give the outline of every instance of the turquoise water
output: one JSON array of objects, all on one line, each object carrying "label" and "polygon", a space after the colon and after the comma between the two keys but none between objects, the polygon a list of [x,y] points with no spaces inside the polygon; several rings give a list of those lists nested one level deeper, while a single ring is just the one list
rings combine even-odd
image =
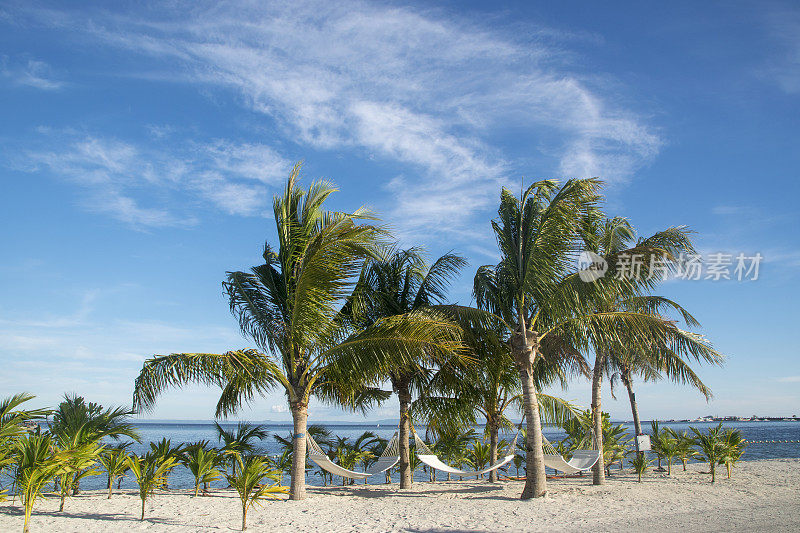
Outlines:
[{"label": "turquoise water", "polygon": [[[213,423],[140,423],[136,425],[144,442],[132,444],[131,450],[136,453],[141,453],[149,450],[149,442],[159,440],[164,437],[169,438],[173,444],[194,442],[205,439],[217,444],[216,432]],[[800,441],[800,422],[729,422],[724,427],[739,428],[748,441],[775,440],[787,440]],[[743,460],[750,460],[780,458],[800,458],[800,444],[796,443],[752,444],[747,448]],[[390,439],[397,427],[389,425],[349,424],[327,424],[326,427],[335,435],[354,439],[365,431],[371,431],[381,437]],[[280,448],[271,435],[276,434],[286,437],[290,434],[291,424],[264,424],[270,435],[259,444],[260,452],[271,455],[278,453]],[[173,473],[169,483],[171,488],[188,488],[194,485],[188,471],[182,467],[178,467]],[[714,427],[717,423],[699,423],[661,423],[661,427],[671,427],[678,431],[689,430],[689,425],[701,429]],[[103,488],[105,482],[102,475],[82,481],[82,487],[89,489],[96,488]],[[557,440],[565,435],[560,429],[547,427],[544,432],[548,440]],[[316,469],[308,474],[307,480],[309,484],[316,485],[321,484],[320,477],[314,473]],[[374,476],[369,479],[369,483],[381,483],[385,479],[381,476]],[[419,479],[428,480],[428,473],[418,472]],[[123,482],[123,487],[133,487],[132,482],[126,478]],[[624,424],[629,433],[633,436],[632,425]],[[649,422],[644,427],[645,433],[649,432]],[[417,427],[422,436],[425,427]],[[511,439],[514,435],[508,435],[504,438]],[[222,424],[232,427],[236,424]],[[392,478],[397,481],[396,473]]]}]

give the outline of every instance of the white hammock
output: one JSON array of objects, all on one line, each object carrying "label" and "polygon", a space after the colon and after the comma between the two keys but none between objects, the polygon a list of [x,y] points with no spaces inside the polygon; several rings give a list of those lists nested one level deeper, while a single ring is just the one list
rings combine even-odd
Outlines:
[{"label": "white hammock", "polygon": [[396,431],[383,453],[376,462],[363,472],[352,471],[342,467],[333,462],[321,448],[313,439],[309,433],[306,437],[308,447],[308,457],[322,469],[332,474],[343,477],[353,479],[365,479],[371,476],[388,470],[396,465],[399,461],[399,441],[398,434]]},{"label": "white hammock", "polygon": [[475,471],[465,471],[454,468],[442,462],[424,442],[413,429],[416,446],[416,453],[421,462],[433,468],[447,473],[465,477],[478,476],[499,469],[512,461],[515,454],[516,444],[519,433],[518,431],[511,445],[508,449],[512,451],[511,455],[506,455],[500,460],[486,468]]},{"label": "white hammock", "polygon": [[[567,474],[573,474],[589,470],[593,467],[600,457],[600,451],[596,449],[584,450],[577,450],[573,453],[573,457],[568,461],[563,458],[546,438],[542,434],[545,466],[557,471]],[[592,445],[596,444],[593,436],[592,441]]]}]

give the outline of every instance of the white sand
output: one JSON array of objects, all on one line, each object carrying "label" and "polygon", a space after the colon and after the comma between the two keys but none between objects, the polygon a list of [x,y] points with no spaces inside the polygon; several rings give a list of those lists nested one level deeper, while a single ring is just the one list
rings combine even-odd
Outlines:
[{"label": "white sand", "polygon": [[[412,490],[399,492],[396,485],[361,485],[345,487],[309,488],[309,498],[301,502],[271,501],[252,509],[248,517],[249,531],[407,531],[411,532],[458,531],[639,531],[647,529],[662,531],[800,531],[800,460],[764,460],[739,463],[731,480],[725,479],[724,467],[718,470],[718,482],[712,485],[705,465],[691,464],[685,474],[679,465],[673,469],[672,478],[652,472],[638,484],[634,473],[614,473],[605,486],[593,487],[590,476],[550,481],[546,498],[523,502],[518,499],[523,482],[509,481],[493,484],[483,481],[416,483]],[[32,519],[31,532],[111,532],[140,530],[174,532],[237,530],[240,524],[240,508],[235,494],[227,490],[216,490],[211,496],[194,498],[184,491],[158,494],[146,504],[146,521],[138,522],[139,500],[130,490],[107,501],[104,494],[90,491],[67,501],[65,513],[57,513],[58,501],[54,498],[40,502]],[[23,521],[20,507],[0,502],[0,532],[21,531]]]}]

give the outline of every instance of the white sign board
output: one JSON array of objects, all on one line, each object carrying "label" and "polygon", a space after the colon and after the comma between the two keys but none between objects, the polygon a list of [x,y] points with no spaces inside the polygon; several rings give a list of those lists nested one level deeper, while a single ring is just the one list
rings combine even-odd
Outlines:
[{"label": "white sign board", "polygon": [[650,436],[645,434],[636,436],[636,443],[637,451],[642,452],[651,450]]}]

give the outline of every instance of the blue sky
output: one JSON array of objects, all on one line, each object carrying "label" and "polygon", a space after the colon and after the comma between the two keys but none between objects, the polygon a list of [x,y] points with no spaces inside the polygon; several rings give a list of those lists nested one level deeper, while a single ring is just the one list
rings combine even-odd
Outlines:
[{"label": "blue sky", "polygon": [[[210,3],[61,3],[11,1],[0,6],[0,248],[0,396],[25,389],[51,405],[67,390],[106,404],[129,403],[133,380],[148,355],[183,351],[217,351],[248,346],[229,313],[220,286],[225,272],[258,264],[264,239],[274,240],[270,201],[294,161],[304,160],[305,181],[324,176],[341,187],[330,207],[351,210],[364,204],[376,210],[406,244],[424,245],[432,256],[453,249],[469,258],[471,264],[453,288],[453,299],[468,304],[473,270],[497,259],[490,227],[502,184],[518,188],[520,180],[598,176],[606,180],[607,213],[629,217],[643,236],[672,225],[690,225],[702,253],[763,254],[758,281],[669,281],[658,292],[677,299],[702,321],[703,331],[728,358],[726,368],[699,371],[716,396],[710,404],[692,390],[663,383],[636,387],[643,418],[693,417],[705,414],[800,414],[800,365],[795,337],[800,247],[797,231],[800,105],[800,10],[793,2],[549,3],[214,2]],[[218,391],[191,388],[164,394],[152,418],[210,419]],[[241,413],[248,418],[288,419],[283,396],[278,392]],[[590,393],[586,380],[577,380],[560,395],[588,406]],[[611,400],[606,387],[604,408],[617,418],[630,418],[627,402]],[[346,419],[349,415],[312,403],[312,419]],[[391,402],[368,416],[387,419],[397,411]]]}]

